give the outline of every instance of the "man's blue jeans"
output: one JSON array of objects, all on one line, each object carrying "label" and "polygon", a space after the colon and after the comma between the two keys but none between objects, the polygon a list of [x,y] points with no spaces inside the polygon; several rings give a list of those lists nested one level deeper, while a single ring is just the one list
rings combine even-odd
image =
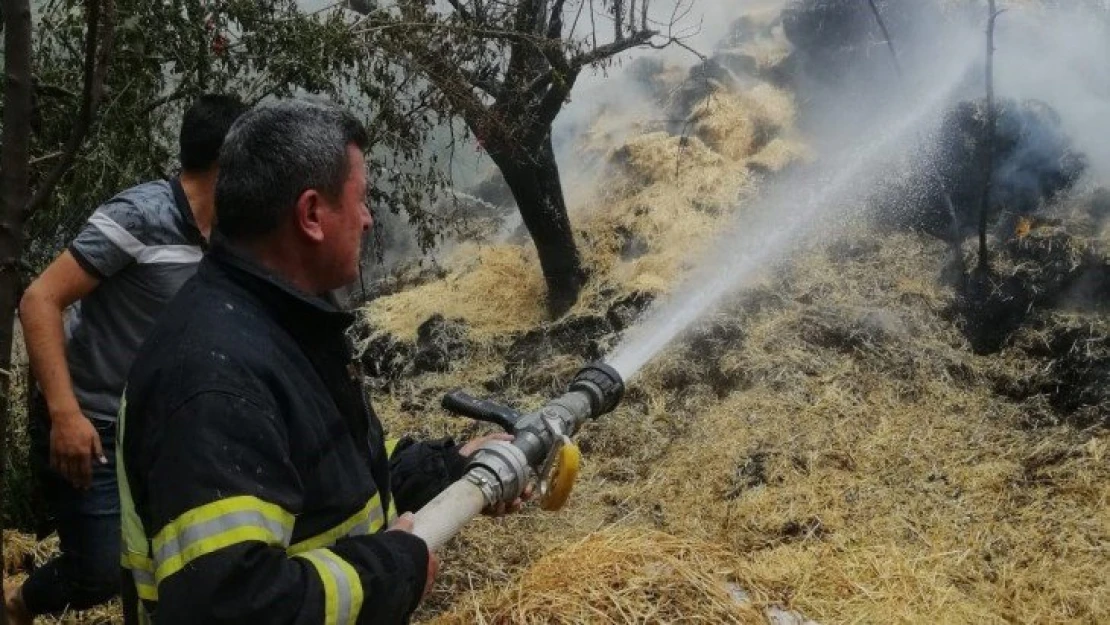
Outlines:
[{"label": "man's blue jeans", "polygon": [[121,580],[120,565],[120,507],[115,464],[115,423],[93,419],[108,463],[101,466],[94,458],[91,488],[87,490],[77,489],[50,467],[49,455],[50,425],[41,395],[33,400],[29,423],[32,447],[31,458],[42,494],[60,540],[61,555],[33,571],[24,584],[22,591],[24,603],[33,615],[56,614],[66,610],[82,610],[104,603],[118,594]]}]

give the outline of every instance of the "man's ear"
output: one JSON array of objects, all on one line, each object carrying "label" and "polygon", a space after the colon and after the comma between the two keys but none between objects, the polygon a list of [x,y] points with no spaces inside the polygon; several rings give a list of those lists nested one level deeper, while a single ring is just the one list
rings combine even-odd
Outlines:
[{"label": "man's ear", "polygon": [[321,221],[322,213],[325,208],[321,195],[315,189],[308,189],[301,193],[297,200],[294,212],[294,222],[297,232],[302,236],[314,242],[320,242],[325,238]]}]

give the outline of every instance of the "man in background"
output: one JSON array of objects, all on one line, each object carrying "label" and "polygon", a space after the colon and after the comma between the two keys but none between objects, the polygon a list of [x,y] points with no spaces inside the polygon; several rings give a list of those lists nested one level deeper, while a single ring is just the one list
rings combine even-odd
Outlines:
[{"label": "man in background", "polygon": [[115,423],[128,370],[144,337],[182,284],[195,273],[213,224],[217,158],[226,133],[246,107],[235,97],[212,94],[201,96],[185,113],[179,135],[181,174],[170,179],[147,182],[126,190],[97,208],[76,238],[26,290],[20,302],[20,318],[36,388],[32,392],[30,423],[32,463],[60,541],[60,555],[36,570],[21,586],[5,585],[5,604],[10,624],[30,624],[34,616],[90,608],[113,598],[120,590],[120,511],[114,452]]}]

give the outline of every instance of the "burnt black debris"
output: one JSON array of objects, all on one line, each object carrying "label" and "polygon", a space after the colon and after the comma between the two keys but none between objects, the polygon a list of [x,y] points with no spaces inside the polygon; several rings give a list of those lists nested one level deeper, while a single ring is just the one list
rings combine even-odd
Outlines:
[{"label": "burnt black debris", "polygon": [[913,67],[926,56],[920,43],[929,39],[930,28],[944,21],[935,3],[918,0],[876,0],[875,5],[886,26],[899,57],[899,65],[892,59],[886,38],[866,0],[792,0],[783,11],[782,23],[784,32],[794,49],[783,65],[782,75],[806,96],[822,98],[836,92],[851,98],[868,100],[881,93],[895,93],[899,88],[898,66]]},{"label": "burnt black debris", "polygon": [[435,314],[419,326],[413,365],[416,373],[446,372],[451,369],[452,363],[466,359],[469,355],[471,348],[470,342],[466,339],[467,333],[466,324],[461,320],[454,319],[448,320],[441,315]]},{"label": "burnt black debris", "polygon": [[[1065,133],[1055,109],[1040,101],[1003,99],[996,103],[997,123],[995,132],[991,203],[988,220],[995,235],[1004,241],[1020,233],[1019,225],[1023,218],[1036,215],[1073,188],[1087,168],[1087,158],[1075,148],[1070,137]],[[966,100],[956,104],[946,114],[933,149],[928,152],[916,175],[906,182],[897,204],[883,206],[880,221],[893,226],[926,232],[946,240],[958,240],[977,233],[985,180],[985,143],[986,106],[984,100]]]},{"label": "burnt black debris", "polygon": [[634,292],[619,299],[610,306],[606,314],[606,318],[615,331],[622,331],[632,326],[644,311],[655,299],[654,295],[644,292]]},{"label": "burnt black debris", "polygon": [[1042,361],[1044,365],[1035,368],[1027,376],[1016,378],[1000,378],[995,381],[995,392],[1011,399],[1036,405],[1038,397],[1045,400],[1047,410],[1039,413],[1031,413],[1026,420],[1029,426],[1055,425],[1065,423],[1078,428],[1110,427],[1110,336],[1099,330],[1096,325],[1084,323],[1073,318],[1063,319],[1044,314],[1015,338],[1015,347],[1030,357]]},{"label": "burnt black debris", "polygon": [[907,340],[910,333],[906,323],[899,314],[889,310],[878,308],[858,308],[823,306],[818,307],[804,315],[801,321],[800,333],[807,342],[818,346],[845,352],[864,352],[873,350],[887,343]]}]

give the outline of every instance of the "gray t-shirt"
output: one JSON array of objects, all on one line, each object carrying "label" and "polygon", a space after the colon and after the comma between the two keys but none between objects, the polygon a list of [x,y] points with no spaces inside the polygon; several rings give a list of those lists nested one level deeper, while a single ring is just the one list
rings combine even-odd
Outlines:
[{"label": "gray t-shirt", "polygon": [[186,197],[177,179],[149,182],[127,189],[98,208],[68,248],[80,265],[101,280],[97,288],[67,312],[66,327],[68,364],[77,400],[87,417],[115,421],[130,366],[142,342],[164,308],[181,287],[195,272],[203,253],[204,241],[196,225]]}]

